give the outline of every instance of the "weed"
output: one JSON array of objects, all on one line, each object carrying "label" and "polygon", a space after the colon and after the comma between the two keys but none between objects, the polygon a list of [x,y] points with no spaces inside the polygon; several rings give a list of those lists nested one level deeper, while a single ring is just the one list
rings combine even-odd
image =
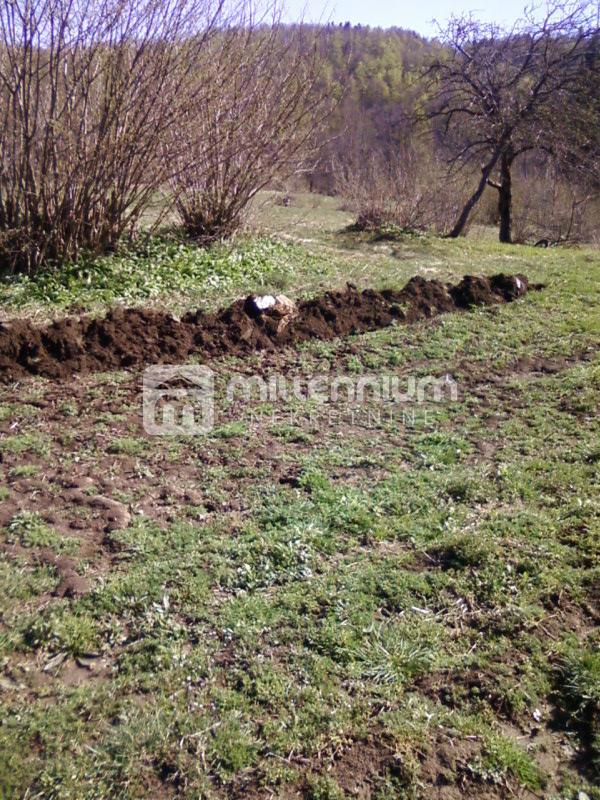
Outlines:
[{"label": "weed", "polygon": [[142,438],[130,437],[116,437],[108,444],[107,451],[112,454],[135,456],[143,454],[149,447],[147,440]]},{"label": "weed", "polygon": [[67,538],[59,534],[46,524],[37,512],[21,511],[13,516],[7,527],[7,540],[17,542],[25,547],[38,548],[47,547],[57,552],[74,553],[79,549],[76,540]]}]

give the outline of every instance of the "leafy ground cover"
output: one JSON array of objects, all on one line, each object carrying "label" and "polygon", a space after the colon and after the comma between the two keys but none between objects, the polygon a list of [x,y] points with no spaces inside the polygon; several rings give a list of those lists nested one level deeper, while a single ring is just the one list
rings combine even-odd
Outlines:
[{"label": "leafy ground cover", "polygon": [[[457,279],[464,273],[523,272],[548,287],[507,306],[448,315],[410,327],[398,326],[348,339],[211,363],[216,379],[216,423],[207,435],[191,437],[147,436],[141,423],[140,373],[98,374],[61,383],[35,379],[1,389],[0,398],[0,587],[0,796],[80,800],[108,798],[428,798],[597,798],[600,757],[599,560],[600,406],[600,258],[597,251],[503,247],[479,238],[451,242],[415,236],[387,242],[339,232],[347,220],[333,202],[299,198],[289,209],[275,205],[261,220],[267,235],[287,236],[299,271],[287,270],[282,285],[291,295],[308,294],[352,280],[361,286],[401,285],[413,274]],[[312,375],[452,376],[459,397],[402,406],[382,402],[306,404],[293,397],[274,403],[256,396],[228,404],[225,389],[231,375],[275,375],[304,380]],[[52,314],[43,303],[22,313]],[[178,291],[174,303],[196,300]]]},{"label": "leafy ground cover", "polygon": [[4,306],[4,317],[16,314],[62,315],[66,312],[94,311],[106,308],[118,303],[130,306],[161,306],[165,302],[176,311],[218,302],[219,298],[234,296],[252,284],[259,291],[265,287],[286,284],[291,272],[297,276],[303,266],[310,268],[311,262],[304,251],[290,243],[267,236],[241,239],[234,246],[222,244],[207,250],[168,235],[151,237],[135,243],[124,244],[120,252],[96,259],[86,258],[64,268],[43,273],[32,280],[25,276],[8,276],[0,285],[0,301]]}]

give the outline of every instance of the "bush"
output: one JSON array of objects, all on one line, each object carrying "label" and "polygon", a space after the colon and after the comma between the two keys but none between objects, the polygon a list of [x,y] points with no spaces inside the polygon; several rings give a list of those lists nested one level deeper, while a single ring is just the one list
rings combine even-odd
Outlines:
[{"label": "bush", "polygon": [[540,172],[532,176],[522,175],[515,182],[513,221],[513,240],[518,243],[533,243],[546,238],[550,243],[569,242],[600,242],[600,195],[597,188],[587,187],[580,181],[567,181],[549,167],[545,172]]},{"label": "bush", "polygon": [[287,31],[279,23],[276,16],[268,27],[255,27],[255,20],[248,20],[244,27],[220,36],[212,42],[210,62],[205,68],[203,78],[212,89],[208,97],[200,96],[200,101],[190,108],[186,124],[172,134],[165,149],[166,162],[177,165],[170,183],[175,207],[187,235],[203,243],[210,243],[230,236],[242,226],[247,208],[260,190],[277,180],[284,180],[302,171],[318,148],[322,123],[327,115],[328,102],[323,89],[318,86],[319,64],[313,35],[298,29]]},{"label": "bush", "polygon": [[177,127],[190,102],[190,94],[200,89],[189,78],[199,70],[201,56],[217,19],[210,9],[211,0],[124,0],[82,4],[75,14],[71,0],[37,0],[22,8],[11,0],[0,0],[3,40],[0,56],[0,153],[0,269],[33,275],[43,265],[76,259],[83,249],[96,253],[113,250],[124,233],[135,224],[169,174],[160,152],[160,143],[170,129]]},{"label": "bush", "polygon": [[450,182],[441,164],[431,157],[410,152],[402,154],[374,150],[338,161],[334,167],[336,192],[344,198],[346,207],[356,214],[355,230],[376,231],[390,227],[406,231],[433,230],[439,233],[445,233],[454,221],[460,207],[463,192]]}]

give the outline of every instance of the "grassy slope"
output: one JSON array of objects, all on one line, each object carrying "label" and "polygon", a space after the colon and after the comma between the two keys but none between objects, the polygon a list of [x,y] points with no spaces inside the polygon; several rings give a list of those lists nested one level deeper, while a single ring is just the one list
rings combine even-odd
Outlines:
[{"label": "grassy slope", "polygon": [[[446,278],[469,272],[518,271],[548,283],[547,290],[501,308],[443,317],[411,328],[396,327],[340,342],[310,344],[299,351],[215,364],[219,388],[233,370],[276,370],[289,376],[331,371],[349,374],[452,375],[459,383],[459,400],[416,409],[415,419],[350,417],[344,407],[332,422],[320,411],[307,420],[294,400],[275,409],[253,403],[222,409],[217,429],[207,438],[173,440],[143,435],[136,379],[123,374],[92,377],[60,389],[40,380],[2,393],[2,497],[11,512],[1,537],[22,547],[0,557],[0,657],[4,666],[0,736],[0,796],[53,798],[224,797],[388,798],[523,797],[575,798],[580,790],[592,797],[600,745],[600,665],[597,633],[600,436],[597,415],[600,397],[600,259],[597,252],[501,247],[488,241],[415,239],[396,244],[360,242],[334,233],[345,218],[328,199],[315,209],[305,197],[300,207],[270,209],[262,224],[296,239],[295,266],[278,275],[273,285],[295,295],[353,280],[361,285],[400,285],[413,273]],[[95,533],[93,518],[62,491],[68,476],[87,477],[133,512],[127,528],[107,534]],[[93,592],[71,600],[51,596],[58,576],[36,556],[42,546],[74,555]],[[43,669],[54,654],[65,654],[64,662]]]}]

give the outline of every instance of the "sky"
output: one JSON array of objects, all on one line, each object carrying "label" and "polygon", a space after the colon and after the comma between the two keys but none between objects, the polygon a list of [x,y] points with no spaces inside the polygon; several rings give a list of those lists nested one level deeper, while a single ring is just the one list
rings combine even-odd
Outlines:
[{"label": "sky", "polygon": [[442,23],[453,13],[458,14],[473,12],[477,18],[486,21],[511,22],[522,16],[523,9],[527,4],[526,0],[463,0],[458,4],[448,0],[413,0],[409,2],[402,0],[326,0],[287,0],[286,4],[290,18],[304,17],[305,21],[336,22],[369,25],[373,27],[399,27],[416,31],[425,36],[435,35],[437,29],[432,19]]}]

